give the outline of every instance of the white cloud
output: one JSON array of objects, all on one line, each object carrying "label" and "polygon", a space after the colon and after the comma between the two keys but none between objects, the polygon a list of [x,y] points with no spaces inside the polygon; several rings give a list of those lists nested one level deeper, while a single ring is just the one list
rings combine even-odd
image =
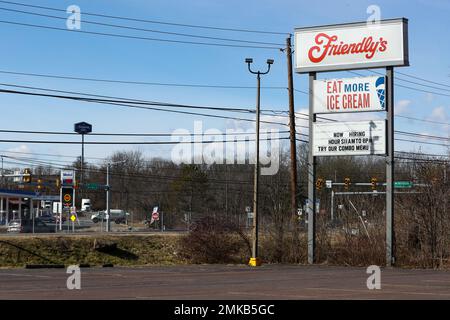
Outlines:
[{"label": "white cloud", "polygon": [[425,99],[427,103],[431,103],[434,99],[434,94],[430,93],[426,93]]},{"label": "white cloud", "polygon": [[8,149],[7,148],[7,152],[16,153],[29,153],[31,152],[30,148],[26,145],[21,145],[19,146]]},{"label": "white cloud", "polygon": [[427,119],[430,120],[434,121],[447,122],[449,119],[447,112],[444,107],[445,106],[440,106],[435,108],[434,108],[430,115]]},{"label": "white cloud", "polygon": [[395,104],[394,111],[395,115],[405,114],[404,113],[408,110],[408,108],[412,101],[404,99],[405,100],[400,100]]}]

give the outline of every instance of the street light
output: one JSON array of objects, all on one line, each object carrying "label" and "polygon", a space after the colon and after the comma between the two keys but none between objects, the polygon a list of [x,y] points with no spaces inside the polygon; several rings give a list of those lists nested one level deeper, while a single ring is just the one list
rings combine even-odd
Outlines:
[{"label": "street light", "polygon": [[110,203],[111,199],[110,190],[111,189],[110,184],[110,168],[112,164],[121,164],[127,162],[126,158],[125,160],[114,162],[108,162],[107,164],[106,177],[106,232],[110,232]]},{"label": "street light", "polygon": [[253,71],[251,68],[251,63],[253,63],[253,58],[246,58],[244,63],[247,63],[249,72],[257,75],[257,86],[256,109],[256,143],[254,177],[254,191],[253,212],[254,210],[253,219],[253,233],[252,256],[249,262],[249,266],[258,266],[262,263],[258,257],[258,204],[259,182],[259,140],[260,118],[260,76],[269,73],[271,66],[275,61],[272,59],[267,59],[266,64],[267,62],[268,67],[265,72],[257,71]]}]

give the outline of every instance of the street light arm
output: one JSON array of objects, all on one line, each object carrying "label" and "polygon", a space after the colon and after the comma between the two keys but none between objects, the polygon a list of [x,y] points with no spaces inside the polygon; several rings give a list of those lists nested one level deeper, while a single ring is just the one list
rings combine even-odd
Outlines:
[{"label": "street light arm", "polygon": [[264,75],[269,73],[271,68],[271,64],[268,64],[268,68],[266,72],[263,73],[261,71],[260,74]]},{"label": "street light arm", "polygon": [[250,67],[251,63],[248,63],[248,69],[250,73],[254,74],[258,74],[260,72],[255,72],[251,70],[251,65]]}]

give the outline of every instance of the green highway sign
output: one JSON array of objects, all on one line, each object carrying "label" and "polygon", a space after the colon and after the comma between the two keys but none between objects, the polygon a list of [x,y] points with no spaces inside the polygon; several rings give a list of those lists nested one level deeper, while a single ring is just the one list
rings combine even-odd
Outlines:
[{"label": "green highway sign", "polygon": [[82,186],[83,189],[92,190],[107,190],[107,186],[103,184],[95,183],[87,183]]},{"label": "green highway sign", "polygon": [[395,181],[394,184],[394,188],[411,188],[413,187],[413,183],[410,181]]},{"label": "green highway sign", "polygon": [[99,184],[95,183],[89,183],[85,184],[85,189],[92,190],[98,190],[100,186]]}]

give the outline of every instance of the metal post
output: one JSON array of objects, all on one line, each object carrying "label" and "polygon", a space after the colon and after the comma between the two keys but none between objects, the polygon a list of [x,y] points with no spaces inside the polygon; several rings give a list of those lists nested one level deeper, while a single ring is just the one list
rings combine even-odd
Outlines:
[{"label": "metal post", "polygon": [[7,196],[6,201],[6,225],[10,224],[9,223],[9,199]]},{"label": "metal post", "polygon": [[393,67],[386,67],[386,92],[387,114],[387,142],[386,171],[386,266],[392,266],[395,262],[395,256],[394,217],[394,143],[394,72]]},{"label": "metal post", "polygon": [[63,207],[62,196],[62,184],[60,187],[60,201],[58,207],[57,205],[59,216],[59,231],[62,231],[62,210],[63,212],[62,207]]},{"label": "metal post", "polygon": [[164,232],[164,214],[162,210],[161,213],[161,232]]},{"label": "metal post", "polygon": [[33,214],[33,201],[31,197],[30,200],[30,206],[29,204],[30,209],[30,213],[32,217],[32,232],[34,235],[35,231],[35,214]]},{"label": "metal post", "polygon": [[249,262],[249,266],[259,266],[261,263],[258,257],[258,233],[259,229],[258,218],[258,206],[259,184],[259,153],[260,131],[260,76],[269,73],[271,64],[273,64],[273,59],[267,59],[267,63],[268,67],[265,72],[257,71],[252,71],[250,66],[253,61],[251,58],[246,58],[245,62],[248,64],[248,69],[250,73],[257,75],[257,88],[256,107],[256,111],[255,146],[255,156],[254,179],[254,189],[253,212],[253,227],[252,234],[253,238],[252,249],[252,256]]},{"label": "metal post", "polygon": [[312,71],[309,75],[309,141],[308,164],[308,204],[307,208],[308,214],[308,263],[311,264],[315,263],[316,258],[315,254],[316,244],[316,227],[315,222],[316,200],[316,190],[315,186],[316,176],[316,160],[313,154],[313,125],[316,120],[316,117],[314,113],[313,104],[314,91],[313,90],[313,82],[316,78],[316,73]]},{"label": "metal post", "polygon": [[257,87],[256,110],[256,137],[255,156],[254,179],[254,192],[253,209],[254,213],[253,220],[253,235],[252,254],[252,258],[255,259],[255,263],[258,264],[257,260],[258,258],[258,204],[259,182],[259,148],[260,114],[260,74],[258,71],[257,76]]},{"label": "metal post", "polygon": [[297,206],[298,208],[297,199],[297,165],[296,142],[295,110],[294,104],[293,81],[292,63],[291,40],[290,35],[286,40],[286,47],[288,79],[289,110],[290,141],[290,149],[291,171],[291,204],[292,216],[294,219],[297,215]]},{"label": "metal post", "polygon": [[110,230],[110,192],[109,177],[110,163],[107,164],[107,165],[106,188],[107,186],[106,199],[106,232],[109,232]]},{"label": "metal post", "polygon": [[18,200],[19,198],[19,219],[22,219],[22,198],[19,197]]},{"label": "metal post", "polygon": [[3,156],[1,156],[1,160],[2,164],[1,171],[2,178],[1,183],[2,181],[2,187],[4,187],[4,173],[3,160]]},{"label": "metal post", "polygon": [[334,220],[334,192],[335,191],[331,190],[331,222],[335,221]]},{"label": "metal post", "polygon": [[[84,162],[84,134],[81,134],[82,138],[82,150],[81,157],[80,174],[80,187],[81,185],[80,194],[80,201],[83,201],[81,200],[83,197],[83,192],[84,174],[83,168]],[[74,206],[76,206],[75,201],[74,199]],[[81,209],[81,204],[80,207]]]}]

